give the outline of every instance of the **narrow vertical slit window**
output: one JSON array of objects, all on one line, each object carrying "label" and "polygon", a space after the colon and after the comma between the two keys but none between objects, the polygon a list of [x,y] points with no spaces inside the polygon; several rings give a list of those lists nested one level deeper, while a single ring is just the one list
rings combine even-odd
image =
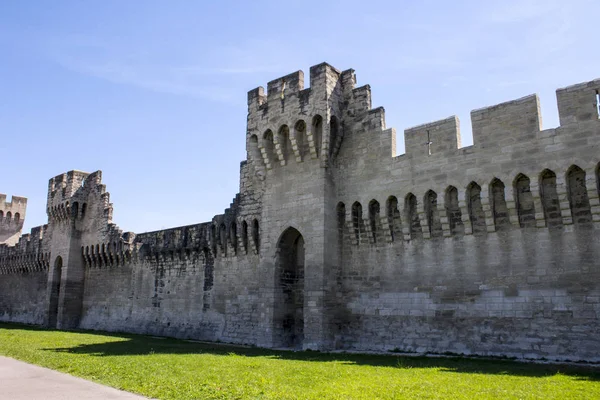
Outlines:
[{"label": "narrow vertical slit window", "polygon": [[428,155],[430,156],[432,155],[431,146],[434,143],[431,140],[430,132],[431,131],[427,130],[427,142],[425,144],[427,145],[428,149]]}]

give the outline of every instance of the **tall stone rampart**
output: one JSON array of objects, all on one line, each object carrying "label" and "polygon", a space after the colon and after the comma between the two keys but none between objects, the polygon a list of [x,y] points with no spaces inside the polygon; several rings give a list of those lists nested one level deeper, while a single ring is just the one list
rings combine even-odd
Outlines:
[{"label": "tall stone rampart", "polygon": [[325,63],[310,68],[310,87],[305,88],[303,71],[286,75],[248,93],[247,159],[240,164],[240,190],[226,210],[208,222],[145,233],[122,232],[112,221],[112,205],[100,174],[71,171],[50,179],[48,194],[48,224],[23,236],[15,246],[0,245],[0,319],[58,326],[121,331],[250,344],[272,347],[449,353],[600,361],[600,246],[599,155],[600,145],[599,79],[557,90],[560,127],[543,130],[538,96],[533,95],[471,112],[474,145],[461,148],[460,121],[454,116],[404,130],[406,154],[395,155],[396,130],[386,127],[384,108],[372,107],[370,86],[358,86],[354,70],[340,71]]}]

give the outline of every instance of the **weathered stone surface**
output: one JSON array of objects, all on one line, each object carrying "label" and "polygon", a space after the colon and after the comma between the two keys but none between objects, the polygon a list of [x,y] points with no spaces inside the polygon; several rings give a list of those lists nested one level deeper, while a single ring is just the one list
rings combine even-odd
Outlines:
[{"label": "weathered stone surface", "polygon": [[535,95],[471,112],[475,145],[460,149],[460,124],[456,116],[405,130],[406,154],[395,156],[395,130],[386,128],[384,108],[371,108],[370,86],[356,87],[354,70],[341,72],[324,63],[310,69],[310,88],[305,88],[302,70],[273,81],[248,93],[247,160],[240,164],[240,192],[223,214],[206,223],[141,234],[123,233],[112,221],[112,207],[99,171],[92,174],[74,171],[50,179],[48,195],[48,223],[15,241],[21,230],[0,228],[4,245],[0,245],[0,319],[69,328],[112,330],[278,347],[455,353],[600,361],[600,222],[599,179],[600,121],[595,103],[600,80],[557,90],[561,126],[542,131],[538,99]]}]

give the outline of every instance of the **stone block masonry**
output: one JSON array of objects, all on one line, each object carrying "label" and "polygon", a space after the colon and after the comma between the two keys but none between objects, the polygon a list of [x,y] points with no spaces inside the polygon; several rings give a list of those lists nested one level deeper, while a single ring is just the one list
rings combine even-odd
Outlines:
[{"label": "stone block masonry", "polygon": [[[48,223],[19,238],[27,200],[14,197],[11,204],[0,198],[0,300],[0,319],[57,327],[119,331],[246,344],[275,348],[450,353],[600,362],[600,121],[598,113],[599,79],[557,90],[560,127],[543,130],[538,96],[533,95],[471,112],[475,145],[461,148],[460,121],[454,116],[405,130],[406,155],[395,155],[396,130],[386,127],[384,108],[372,108],[370,86],[358,86],[354,70],[340,71],[325,63],[310,67],[310,87],[304,88],[304,73],[300,70],[248,92],[247,157],[240,165],[240,190],[224,213],[205,223],[140,234],[124,232],[112,222],[112,205],[100,172],[71,171],[52,178],[48,186]],[[3,224],[9,211],[12,226]]]}]

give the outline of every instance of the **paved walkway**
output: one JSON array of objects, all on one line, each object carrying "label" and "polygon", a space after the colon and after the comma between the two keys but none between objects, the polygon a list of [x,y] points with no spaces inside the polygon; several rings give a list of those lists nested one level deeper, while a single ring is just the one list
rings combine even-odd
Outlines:
[{"label": "paved walkway", "polygon": [[121,391],[55,371],[8,358],[0,356],[0,400],[136,400],[142,400],[144,397]]}]

